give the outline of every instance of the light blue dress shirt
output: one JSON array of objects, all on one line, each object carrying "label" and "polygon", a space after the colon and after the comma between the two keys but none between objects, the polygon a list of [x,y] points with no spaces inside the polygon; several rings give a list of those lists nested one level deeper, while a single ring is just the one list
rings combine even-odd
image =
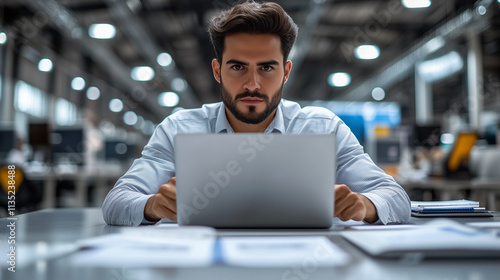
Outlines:
[{"label": "light blue dress shirt", "polygon": [[[223,102],[203,105],[200,109],[181,110],[167,117],[157,128],[142,152],[142,157],[135,160],[130,168],[117,182],[114,187],[108,194],[102,206],[104,219],[108,224],[117,225],[137,225],[151,223],[144,218],[144,208],[148,199],[158,191],[160,185],[167,183],[175,173],[174,142],[174,136],[179,133],[234,133],[226,118]],[[337,141],[337,166],[336,183],[345,184],[353,191],[362,194],[372,201],[377,210],[379,218],[378,223],[406,223],[410,217],[410,200],[404,189],[382,170],[376,166],[347,126],[338,116],[326,109],[318,107],[306,107],[302,108],[295,102],[282,100],[278,106],[276,116],[265,132],[289,134],[314,133],[318,134],[335,133]]]}]

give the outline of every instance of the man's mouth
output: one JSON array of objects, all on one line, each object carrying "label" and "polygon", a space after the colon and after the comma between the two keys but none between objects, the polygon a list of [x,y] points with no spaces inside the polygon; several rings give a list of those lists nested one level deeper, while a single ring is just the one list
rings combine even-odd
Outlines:
[{"label": "man's mouth", "polygon": [[259,103],[264,101],[263,100],[263,99],[256,97],[243,97],[245,98],[241,98],[240,101],[246,104],[254,105]]}]

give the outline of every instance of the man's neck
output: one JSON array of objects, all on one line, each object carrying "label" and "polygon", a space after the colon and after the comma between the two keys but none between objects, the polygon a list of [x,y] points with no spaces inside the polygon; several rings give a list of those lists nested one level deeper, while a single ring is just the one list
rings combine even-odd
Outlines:
[{"label": "man's neck", "polygon": [[235,117],[227,108],[225,108],[226,116],[229,123],[235,133],[263,133],[271,123],[273,120],[276,114],[276,110],[268,116],[265,120],[260,123],[256,124],[250,124],[242,122]]}]

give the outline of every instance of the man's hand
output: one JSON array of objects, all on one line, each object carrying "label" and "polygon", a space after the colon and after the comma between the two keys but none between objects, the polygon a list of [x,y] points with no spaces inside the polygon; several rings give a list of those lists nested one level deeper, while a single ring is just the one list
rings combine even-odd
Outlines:
[{"label": "man's hand", "polygon": [[335,185],[335,207],[334,212],[336,217],[343,221],[351,219],[359,221],[363,220],[369,223],[377,222],[378,218],[375,206],[373,204],[369,199],[362,195],[351,191],[348,186],[343,184],[338,184],[340,185]]},{"label": "man's hand", "polygon": [[172,177],[170,181],[164,184],[159,187],[158,193],[149,198],[144,209],[144,216],[146,220],[151,221],[158,221],[162,218],[166,218],[173,221],[177,221],[176,197],[176,177]]}]

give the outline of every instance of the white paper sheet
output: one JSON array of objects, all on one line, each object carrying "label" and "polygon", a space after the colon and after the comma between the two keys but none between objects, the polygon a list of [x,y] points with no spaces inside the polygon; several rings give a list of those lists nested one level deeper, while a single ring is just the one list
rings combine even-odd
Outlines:
[{"label": "white paper sheet", "polygon": [[211,228],[198,227],[165,228],[151,227],[140,227],[136,228],[124,228],[123,233],[112,234],[79,241],[82,250],[77,253],[73,256],[74,265],[89,266],[152,267],[207,266],[212,264],[213,260],[213,248],[215,240],[215,230]]},{"label": "white paper sheet", "polygon": [[250,267],[284,267],[300,265],[311,266],[337,266],[346,264],[350,256],[334,244],[325,237],[225,237],[220,240],[222,253],[224,262],[231,265]]}]

